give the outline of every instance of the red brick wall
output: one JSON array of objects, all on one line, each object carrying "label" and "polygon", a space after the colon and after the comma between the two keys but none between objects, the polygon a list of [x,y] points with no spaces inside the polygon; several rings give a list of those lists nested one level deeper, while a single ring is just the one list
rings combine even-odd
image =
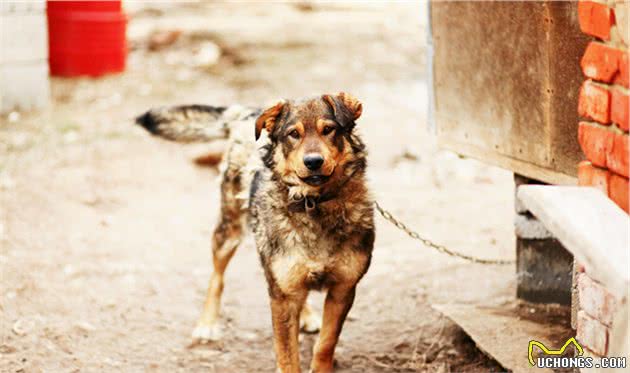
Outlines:
[{"label": "red brick wall", "polygon": [[[629,211],[628,186],[629,169],[628,158],[629,101],[628,32],[628,19],[630,5],[628,1],[613,0],[579,1],[578,14],[581,30],[585,33],[594,37],[587,47],[581,61],[581,66],[585,79],[579,94],[578,113],[584,119],[579,123],[578,140],[587,160],[578,165],[578,184],[596,187],[606,194],[618,205],[627,212]],[[617,307],[617,300],[600,284],[592,279],[584,268],[577,264],[578,273],[574,280],[577,287],[577,318],[576,323],[577,339],[591,356],[607,356],[609,348],[609,337],[614,313]]]},{"label": "red brick wall", "polygon": [[578,266],[579,272],[575,278],[577,285],[578,294],[577,311],[577,333],[576,338],[591,356],[607,356],[609,348],[609,338],[614,315],[617,308],[617,299],[603,286],[589,277],[584,271],[584,267]]},{"label": "red brick wall", "polygon": [[628,160],[629,156],[628,141],[629,117],[629,83],[628,26],[629,2],[620,0],[584,1],[580,0],[578,7],[578,13],[581,31],[594,37],[585,50],[581,63],[582,70],[586,79],[581,88],[579,98],[578,111],[583,120],[579,123],[578,140],[587,160],[579,164],[578,171],[579,184],[597,187],[605,193],[618,205],[629,213],[628,183],[629,169]]}]

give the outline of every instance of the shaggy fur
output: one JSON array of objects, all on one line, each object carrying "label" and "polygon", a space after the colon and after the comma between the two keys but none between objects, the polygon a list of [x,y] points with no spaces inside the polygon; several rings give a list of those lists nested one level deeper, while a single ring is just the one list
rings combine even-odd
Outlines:
[{"label": "shaggy fur", "polygon": [[305,301],[310,290],[326,291],[323,319],[311,366],[313,372],[332,372],[335,347],[345,319],[353,303],[357,284],[369,267],[374,240],[373,203],[365,182],[366,156],[364,145],[354,132],[355,122],[361,115],[362,105],[349,94],[341,93],[296,101],[282,101],[264,111],[239,107],[219,108],[204,106],[189,106],[151,111],[138,118],[137,122],[156,135],[178,141],[205,141],[229,137],[229,145],[222,162],[221,203],[220,220],[215,229],[212,243],[214,267],[203,312],[192,337],[198,340],[219,339],[220,329],[218,322],[224,270],[242,239],[247,223],[255,236],[257,249],[267,282],[271,306],[277,367],[280,372],[300,372],[298,337],[300,326],[309,331],[316,331],[321,323]]}]

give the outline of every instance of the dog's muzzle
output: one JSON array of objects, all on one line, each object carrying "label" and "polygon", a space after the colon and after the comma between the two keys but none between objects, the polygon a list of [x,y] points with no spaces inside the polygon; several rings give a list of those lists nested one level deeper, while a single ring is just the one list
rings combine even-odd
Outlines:
[{"label": "dog's muzzle", "polygon": [[302,181],[309,185],[314,186],[319,186],[327,182],[330,178],[330,176],[320,175],[312,175],[314,176],[303,177],[305,178],[300,178]]}]

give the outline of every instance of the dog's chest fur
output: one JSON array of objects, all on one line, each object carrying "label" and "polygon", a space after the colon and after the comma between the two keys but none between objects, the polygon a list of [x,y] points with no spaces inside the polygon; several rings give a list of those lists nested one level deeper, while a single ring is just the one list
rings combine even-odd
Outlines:
[{"label": "dog's chest fur", "polygon": [[357,281],[365,272],[369,263],[374,235],[372,209],[367,193],[357,193],[353,196],[340,196],[317,206],[317,212],[313,214],[302,212],[293,213],[287,210],[286,194],[281,191],[267,177],[251,201],[254,230],[258,250],[267,275],[282,293],[291,293],[306,287],[310,289],[322,289],[336,283]]}]

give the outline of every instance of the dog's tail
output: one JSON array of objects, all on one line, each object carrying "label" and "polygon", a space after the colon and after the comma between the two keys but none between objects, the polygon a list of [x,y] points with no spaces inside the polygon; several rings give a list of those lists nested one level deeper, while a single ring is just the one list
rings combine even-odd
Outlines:
[{"label": "dog's tail", "polygon": [[173,141],[186,143],[193,142],[207,142],[218,140],[227,139],[230,133],[230,127],[231,123],[255,118],[258,114],[258,110],[235,105],[227,107],[222,107],[203,105],[181,105],[183,106],[163,107],[150,110],[136,118],[135,122],[154,135]]}]

